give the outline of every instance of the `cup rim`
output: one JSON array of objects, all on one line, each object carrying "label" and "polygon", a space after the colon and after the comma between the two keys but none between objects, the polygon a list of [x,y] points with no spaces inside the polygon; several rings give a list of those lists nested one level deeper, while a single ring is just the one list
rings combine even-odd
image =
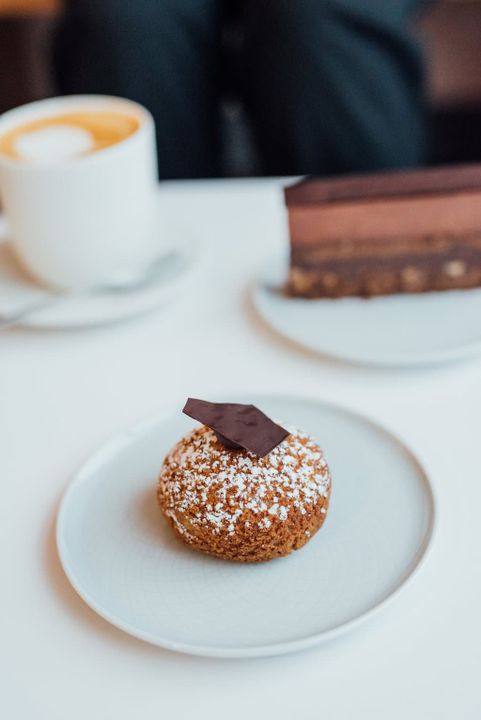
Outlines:
[{"label": "cup rim", "polygon": [[131,112],[139,121],[139,127],[129,136],[99,151],[79,156],[67,158],[53,162],[34,162],[17,158],[11,158],[0,153],[0,166],[6,166],[13,169],[35,171],[44,171],[68,167],[75,165],[80,161],[84,163],[93,163],[121,152],[128,145],[134,143],[140,134],[144,132],[146,128],[153,127],[154,121],[151,113],[141,103],[118,96],[98,94],[73,94],[52,97],[38,100],[18,106],[7,111],[0,115],[0,136],[21,121],[33,115],[37,118],[47,117],[57,114],[63,110],[94,108],[106,110],[106,109],[117,108],[119,112]]}]

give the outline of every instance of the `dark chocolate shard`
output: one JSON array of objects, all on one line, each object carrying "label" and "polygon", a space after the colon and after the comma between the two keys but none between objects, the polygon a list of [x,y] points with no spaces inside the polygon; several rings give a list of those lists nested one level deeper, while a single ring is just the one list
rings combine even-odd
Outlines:
[{"label": "dark chocolate shard", "polygon": [[230,449],[234,449],[238,450],[243,449],[242,446],[237,443],[230,440],[226,437],[220,433],[214,430],[215,434],[218,439],[226,448]]},{"label": "dark chocolate shard", "polygon": [[254,405],[231,403],[214,403],[189,397],[184,408],[183,413],[211,428],[222,443],[229,449],[244,449],[252,452],[259,457],[263,457],[269,453],[289,435],[288,431],[275,423]]}]

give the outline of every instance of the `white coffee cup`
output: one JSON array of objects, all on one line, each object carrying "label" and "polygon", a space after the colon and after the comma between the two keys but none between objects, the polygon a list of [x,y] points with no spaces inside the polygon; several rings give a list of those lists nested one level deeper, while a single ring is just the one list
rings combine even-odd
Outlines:
[{"label": "white coffee cup", "polygon": [[48,162],[14,159],[0,153],[0,198],[7,220],[9,240],[20,261],[35,278],[44,284],[67,289],[98,286],[107,281],[134,278],[161,251],[154,227],[154,204],[157,173],[154,122],[150,113],[139,104],[115,97],[89,95],[61,97],[35,102],[4,113],[0,118],[0,135],[24,123],[60,114],[87,111],[123,113],[138,120],[138,127],[131,135],[103,149],[85,155]]}]

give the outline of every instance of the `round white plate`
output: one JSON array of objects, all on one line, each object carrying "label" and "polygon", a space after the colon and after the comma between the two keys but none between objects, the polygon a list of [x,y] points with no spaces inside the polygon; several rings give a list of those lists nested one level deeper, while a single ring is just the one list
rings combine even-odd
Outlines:
[{"label": "round white plate", "polygon": [[412,366],[458,360],[481,352],[481,289],[387,296],[369,299],[355,298],[309,300],[287,297],[282,291],[287,275],[287,262],[273,261],[264,270],[253,291],[254,304],[261,317],[279,333],[307,348],[326,356],[354,363],[394,366]]},{"label": "round white plate", "polygon": [[[176,246],[176,252],[164,269],[152,283],[129,292],[101,293],[52,298],[52,304],[33,312],[25,317],[19,325],[42,329],[62,329],[94,326],[124,320],[151,311],[165,303],[178,293],[190,275],[195,263],[192,247],[186,243]],[[7,242],[0,242],[0,318],[42,302],[49,297],[49,293],[29,279],[20,267],[10,250]]]},{"label": "round white plate", "polygon": [[155,491],[157,475],[167,450],[195,423],[181,413],[180,405],[174,415],[165,415],[122,434],[98,451],[75,477],[62,500],[57,523],[57,542],[62,565],[74,588],[95,611],[116,626],[141,639],[166,648],[199,655],[223,657],[250,657],[279,654],[305,648],[340,634],[372,615],[394,597],[419,567],[432,537],[435,511],[431,487],[425,473],[413,455],[392,435],[363,417],[335,407],[303,399],[276,397],[252,397],[239,401],[254,402],[269,415],[307,430],[320,442],[332,467],[333,486],[331,505],[324,527],[305,547],[285,558],[253,565],[228,562],[197,553],[176,539],[157,508]]}]

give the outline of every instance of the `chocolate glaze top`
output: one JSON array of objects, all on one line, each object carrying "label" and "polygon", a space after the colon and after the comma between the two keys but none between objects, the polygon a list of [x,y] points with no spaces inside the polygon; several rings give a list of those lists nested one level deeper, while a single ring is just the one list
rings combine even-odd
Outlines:
[{"label": "chocolate glaze top", "polygon": [[331,203],[358,200],[379,199],[393,197],[455,193],[472,190],[481,190],[481,164],[472,164],[444,167],[351,175],[329,179],[308,178],[284,189],[286,203],[288,207]]}]

